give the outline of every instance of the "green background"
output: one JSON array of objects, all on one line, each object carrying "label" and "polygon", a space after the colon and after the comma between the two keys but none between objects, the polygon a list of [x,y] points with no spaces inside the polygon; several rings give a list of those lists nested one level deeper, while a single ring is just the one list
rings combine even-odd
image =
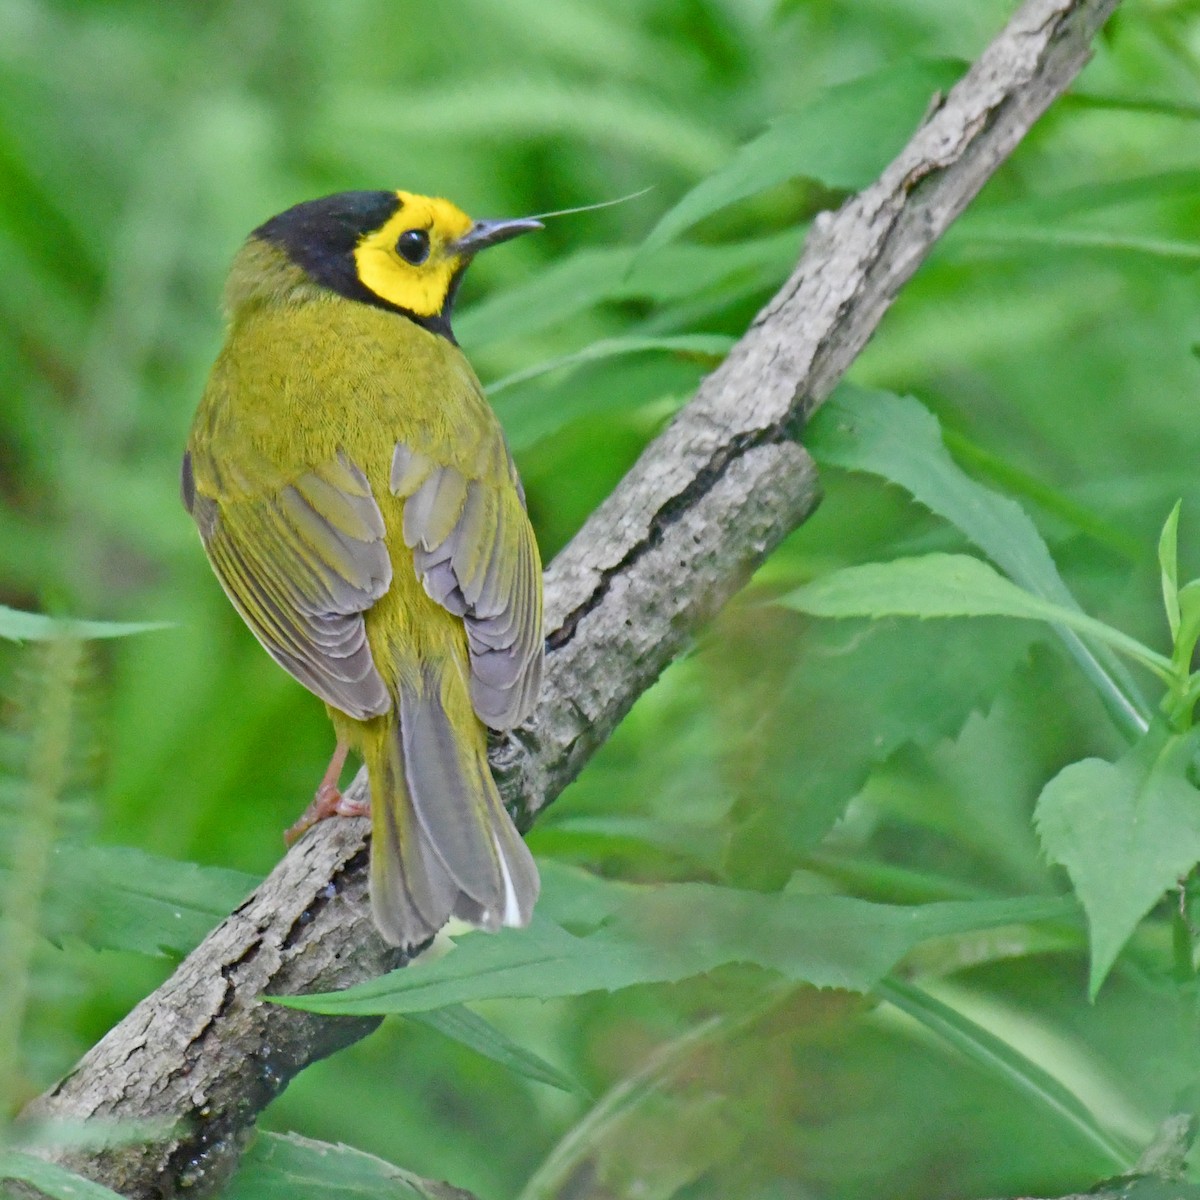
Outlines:
[{"label": "green background", "polygon": [[[394,187],[448,196],[474,216],[516,216],[654,190],[621,206],[565,218],[478,261],[460,295],[459,339],[486,384],[614,337],[736,336],[792,269],[806,222],[866,181],[902,146],[938,81],[952,81],[1011,15],[1011,3],[910,0],[465,0],[441,6],[382,0],[184,4],[2,0],[0,21],[0,604],[89,618],[171,621],[172,629],[94,646],[77,697],[73,783],[59,822],[63,836],[263,875],[320,776],[333,742],[323,708],[266,658],[221,595],[178,498],[178,462],[191,415],[222,335],[218,301],[226,265],[249,229],[293,202],[345,188]],[[822,508],[651,691],[529,838],[536,854],[631,882],[696,880],[747,889],[839,891],[889,903],[1062,891],[1028,824],[1037,791],[1062,766],[1088,754],[1117,755],[1122,742],[1071,666],[1040,629],[981,623],[852,625],[814,622],[764,601],[834,566],[962,545],[956,534],[878,478],[828,470]],[[401,1017],[350,1051],[308,1070],[265,1115],[264,1127],[350,1144],[491,1198],[515,1196],[550,1154],[582,1154],[562,1195],[747,1198],[1047,1194],[1091,1183],[1119,1167],[1016,1087],[885,1003],[780,985],[760,968],[728,966],[697,980],[544,1002],[491,1000],[477,1007],[496,1027],[580,1080],[587,1096],[551,1090]],[[1163,649],[1154,540],[1170,506],[1182,496],[1181,563],[1200,564],[1200,363],[1200,6],[1146,0],[1124,6],[1074,90],[1036,128],[904,291],[850,375],[858,383],[914,395],[937,414],[959,464],[1028,508],[1085,608]],[[928,968],[936,996],[1049,1071],[1120,1141],[1138,1148],[1193,1084],[1200,1061],[1190,988],[1174,984],[1165,923],[1150,922],[1094,1005],[1086,1000],[1086,954],[1078,931],[1027,931],[1008,946],[959,944]],[[659,349],[559,369],[497,391],[546,559],[567,540],[714,362],[712,354]],[[71,935],[39,947],[12,1109],[45,1087],[171,969],[169,958],[98,949]],[[39,667],[30,648],[3,647],[9,819],[17,820]],[[736,150],[779,121],[738,201],[643,247],[660,218],[704,179],[729,180]],[[669,1062],[656,1088],[634,1086],[657,1054]],[[70,906],[72,880],[57,874],[46,904]]]}]

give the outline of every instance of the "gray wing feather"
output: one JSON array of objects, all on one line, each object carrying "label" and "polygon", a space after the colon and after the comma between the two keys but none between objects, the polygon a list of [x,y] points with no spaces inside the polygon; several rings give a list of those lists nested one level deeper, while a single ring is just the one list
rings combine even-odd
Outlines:
[{"label": "gray wing feather", "polygon": [[393,494],[401,496],[411,495],[424,480],[434,469],[434,462],[423,454],[413,450],[404,443],[398,443],[395,447],[390,471],[389,486]]},{"label": "gray wing feather", "polygon": [[193,512],[220,582],[257,638],[279,664],[324,701],[359,720],[389,711],[392,700],[371,656],[362,614],[388,590],[392,566],[384,543],[384,521],[364,475],[341,453],[335,461],[309,472],[271,497],[236,500],[225,506],[205,497],[197,497]]},{"label": "gray wing feather", "polygon": [[543,648],[541,625],[540,570],[534,538],[519,493],[465,478],[450,466],[429,469],[406,447],[396,447],[391,477],[415,486],[405,500],[404,537],[413,552],[415,568],[428,594],[450,612],[463,617],[468,637],[472,701],[479,718],[492,728],[507,729],[526,719],[535,701],[540,680]]}]

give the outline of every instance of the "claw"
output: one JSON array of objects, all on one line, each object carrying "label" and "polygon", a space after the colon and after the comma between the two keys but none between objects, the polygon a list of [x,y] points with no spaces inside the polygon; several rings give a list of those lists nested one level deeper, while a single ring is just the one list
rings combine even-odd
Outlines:
[{"label": "claw", "polygon": [[368,815],[370,810],[369,801],[348,800],[341,792],[338,783],[347,756],[348,746],[339,742],[312,801],[301,816],[284,834],[285,844],[290,847],[310,828],[320,821],[332,817],[355,817]]}]

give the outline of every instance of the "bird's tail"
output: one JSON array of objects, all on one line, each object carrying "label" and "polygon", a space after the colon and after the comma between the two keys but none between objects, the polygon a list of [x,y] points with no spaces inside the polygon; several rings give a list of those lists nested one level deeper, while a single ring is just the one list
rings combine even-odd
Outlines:
[{"label": "bird's tail", "polygon": [[371,901],[375,921],[384,938],[394,945],[415,946],[431,938],[452,915],[485,929],[528,924],[540,887],[535,863],[502,803],[488,765],[486,733],[471,706],[468,688],[452,662],[442,667],[426,667],[400,680],[392,712],[380,719],[382,732],[364,747],[372,797]]}]

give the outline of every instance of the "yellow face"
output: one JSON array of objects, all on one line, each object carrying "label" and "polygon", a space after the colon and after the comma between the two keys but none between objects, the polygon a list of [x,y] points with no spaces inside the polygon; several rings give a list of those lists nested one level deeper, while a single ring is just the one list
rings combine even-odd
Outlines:
[{"label": "yellow face", "polygon": [[379,228],[363,235],[354,250],[355,269],[362,284],[383,300],[422,317],[434,317],[442,311],[455,276],[465,265],[465,261],[451,246],[472,228],[472,220],[449,201],[398,191],[400,206],[396,213]]}]

